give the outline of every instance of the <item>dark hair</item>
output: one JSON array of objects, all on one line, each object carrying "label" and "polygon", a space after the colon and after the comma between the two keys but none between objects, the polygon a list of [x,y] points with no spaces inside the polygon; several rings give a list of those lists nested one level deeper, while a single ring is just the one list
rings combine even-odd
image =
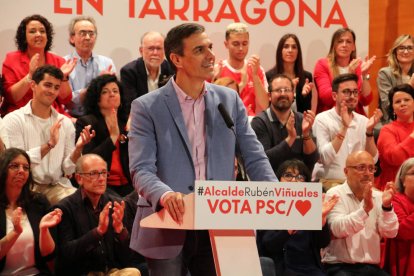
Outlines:
[{"label": "dark hair", "polygon": [[117,113],[118,120],[126,122],[127,118],[126,112],[124,109],[124,105],[122,105],[123,101],[123,89],[122,85],[115,75],[109,74],[104,74],[92,79],[87,89],[84,100],[83,105],[85,109],[86,114],[93,114],[99,117],[103,116],[102,115],[99,108],[98,103],[100,102],[101,94],[103,87],[109,83],[116,83],[119,89],[121,105],[119,107]]},{"label": "dark hair", "polygon": [[274,79],[278,79],[278,78],[282,79],[286,79],[289,80],[289,81],[291,85],[292,90],[294,87],[293,81],[286,75],[284,74],[276,74],[270,78],[268,84],[269,85],[268,90],[269,92],[273,90],[272,83]]},{"label": "dark hair", "polygon": [[297,77],[298,76],[300,81],[304,80],[304,73],[303,62],[301,46],[298,38],[295,34],[289,33],[281,37],[278,43],[275,56],[275,66],[271,69],[268,71],[272,74],[280,74],[284,73],[284,64],[282,52],[285,44],[286,40],[290,38],[294,39],[295,43],[296,43],[298,52],[297,57],[295,61],[294,70],[294,71]]},{"label": "dark hair", "polygon": [[164,42],[165,55],[170,64],[175,71],[177,69],[173,63],[170,58],[170,54],[173,53],[183,57],[184,49],[183,40],[189,37],[194,34],[204,32],[205,28],[201,25],[196,23],[184,23],[173,28],[168,32]]},{"label": "dark hair", "polygon": [[303,161],[296,159],[291,159],[283,162],[278,168],[276,172],[276,175],[280,181],[282,176],[289,168],[293,169],[298,170],[299,174],[303,175],[305,178],[305,182],[310,182],[311,180],[311,174],[308,168]]},{"label": "dark hair", "polygon": [[395,120],[396,118],[393,107],[393,98],[396,92],[404,92],[408,94],[414,99],[414,89],[411,85],[407,84],[401,84],[392,88],[388,94],[389,103],[388,110],[389,118],[392,118],[390,119]]},{"label": "dark hair", "polygon": [[334,92],[338,92],[339,86],[342,83],[348,81],[356,81],[354,82],[358,83],[358,77],[356,74],[348,73],[344,73],[346,74],[341,74],[334,78],[332,82],[332,91]]},{"label": "dark hair", "polygon": [[15,38],[15,42],[17,47],[19,51],[24,52],[26,51],[28,46],[26,36],[26,25],[31,21],[39,21],[45,28],[46,29],[47,41],[44,51],[46,52],[50,50],[52,48],[54,31],[53,28],[52,24],[44,17],[40,15],[36,14],[33,15],[29,16],[28,16],[23,19],[20,23],[16,32]]},{"label": "dark hair", "polygon": [[46,65],[41,66],[36,69],[32,76],[32,80],[36,82],[37,84],[44,79],[45,74],[48,74],[62,81],[64,76],[62,70],[52,65],[50,65],[46,64]]},{"label": "dark hair", "polygon": [[[10,203],[6,193],[6,183],[8,175],[8,167],[12,160],[21,155],[25,157],[28,162],[29,167],[31,163],[28,154],[24,150],[16,148],[7,148],[0,156],[0,207],[6,209]],[[16,204],[24,209],[27,204],[34,198],[34,194],[31,190],[33,183],[32,174],[29,170],[29,175],[27,181],[23,187],[21,192],[17,200]]]}]

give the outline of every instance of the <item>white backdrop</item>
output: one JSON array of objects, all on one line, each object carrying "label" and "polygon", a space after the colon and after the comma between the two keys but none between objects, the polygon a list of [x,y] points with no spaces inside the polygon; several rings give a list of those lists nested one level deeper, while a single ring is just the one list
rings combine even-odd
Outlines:
[{"label": "white backdrop", "polygon": [[332,32],[341,27],[348,26],[356,32],[358,56],[365,56],[368,52],[369,0],[28,0],[0,0],[0,39],[0,60],[3,61],[6,53],[15,50],[14,37],[18,25],[25,16],[38,13],[44,16],[53,24],[55,31],[53,52],[63,56],[74,50],[68,43],[68,24],[72,17],[81,14],[93,16],[98,24],[98,39],[94,49],[96,53],[111,57],[114,61],[118,71],[123,65],[139,56],[138,49],[140,37],[145,31],[156,30],[166,34],[171,27],[184,22],[197,22],[204,25],[213,42],[217,60],[226,58],[226,51],[223,44],[225,28],[230,23],[237,21],[248,23],[251,41],[249,54],[258,54],[261,58],[261,63],[266,70],[272,67],[275,61],[275,50],[280,37],[289,31],[295,33],[301,41],[305,69],[312,72],[316,59],[326,56],[329,49]]}]

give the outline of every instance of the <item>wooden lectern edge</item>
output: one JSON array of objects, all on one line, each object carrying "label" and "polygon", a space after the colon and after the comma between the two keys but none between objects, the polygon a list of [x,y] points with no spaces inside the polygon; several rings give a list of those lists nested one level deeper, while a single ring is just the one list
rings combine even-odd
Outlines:
[{"label": "wooden lectern edge", "polygon": [[195,229],[194,220],[194,193],[190,193],[183,197],[184,205],[185,210],[183,218],[183,223],[179,224],[175,221],[173,219],[166,209],[163,209],[156,213],[150,215],[146,217],[140,221],[140,227],[153,228],[172,229],[191,230]]}]

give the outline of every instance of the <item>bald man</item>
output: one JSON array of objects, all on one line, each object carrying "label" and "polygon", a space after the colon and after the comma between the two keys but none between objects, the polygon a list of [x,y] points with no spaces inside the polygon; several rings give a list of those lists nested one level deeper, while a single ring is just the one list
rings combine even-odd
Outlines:
[{"label": "bald man", "polygon": [[144,34],[141,38],[141,43],[139,50],[141,57],[129,63],[122,67],[120,73],[122,82],[124,86],[124,103],[126,107],[126,110],[129,114],[131,103],[134,99],[139,97],[162,86],[166,79],[174,73],[165,57],[164,48],[164,37],[160,32],[151,31]]},{"label": "bald man", "polygon": [[373,189],[374,174],[376,169],[372,155],[366,151],[356,151],[347,156],[344,172],[346,176],[346,180],[344,184],[331,188],[327,193],[327,199],[334,195],[339,196],[339,201],[328,215],[328,222],[333,238],[326,249],[322,262],[325,263],[328,275],[389,275],[379,268],[380,258],[380,238],[393,238],[397,235],[398,227],[398,221],[392,206],[391,201],[396,191],[393,182],[387,183],[385,190],[381,192]]}]

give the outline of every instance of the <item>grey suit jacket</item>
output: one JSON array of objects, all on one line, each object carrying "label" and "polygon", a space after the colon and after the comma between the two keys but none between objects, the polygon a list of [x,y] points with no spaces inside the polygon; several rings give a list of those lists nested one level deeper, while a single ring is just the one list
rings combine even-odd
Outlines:
[{"label": "grey suit jacket", "polygon": [[[131,236],[131,248],[147,257],[157,259],[167,259],[177,256],[180,252],[184,242],[186,231],[143,228],[139,226],[140,220],[160,209],[159,201],[162,195],[169,190],[186,194],[192,192],[195,180],[195,172],[191,154],[191,147],[185,126],[179,102],[171,79],[165,86],[151,93],[145,95],[133,101],[131,111],[131,128],[129,134],[129,151],[131,175],[135,188],[141,196],[138,202],[138,208]],[[244,105],[236,92],[228,88],[206,83],[205,106],[206,144],[207,165],[206,176],[207,180],[234,180],[235,138],[232,132],[228,129],[217,108],[219,103],[223,103],[235,123],[235,130],[245,161],[247,173],[252,180],[259,181],[278,181],[272,169],[261,145],[249,124]]]}]

